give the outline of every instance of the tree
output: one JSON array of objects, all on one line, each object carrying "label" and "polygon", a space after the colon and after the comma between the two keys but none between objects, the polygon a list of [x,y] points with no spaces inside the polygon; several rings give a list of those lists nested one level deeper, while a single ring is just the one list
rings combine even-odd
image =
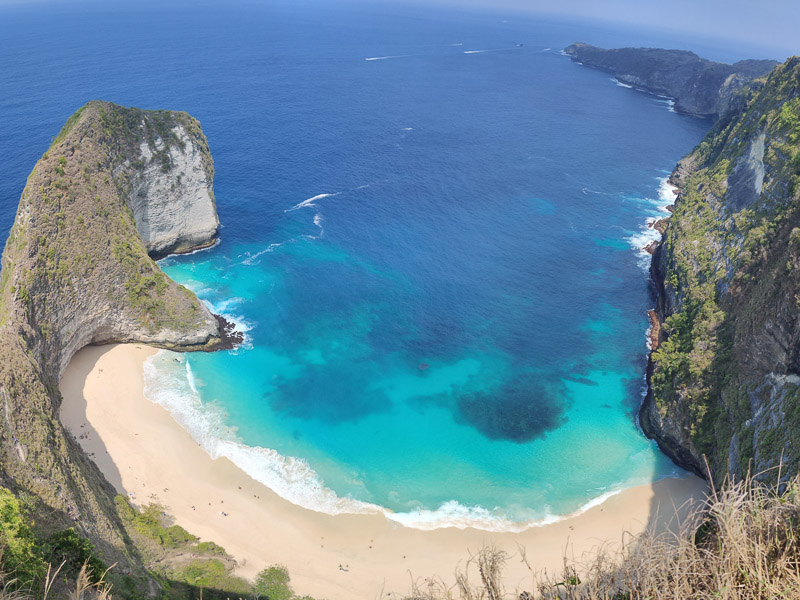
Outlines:
[{"label": "tree", "polygon": [[270,600],[291,600],[295,597],[290,586],[290,578],[289,573],[286,567],[282,565],[273,565],[261,571],[257,576],[254,589],[257,599]]}]

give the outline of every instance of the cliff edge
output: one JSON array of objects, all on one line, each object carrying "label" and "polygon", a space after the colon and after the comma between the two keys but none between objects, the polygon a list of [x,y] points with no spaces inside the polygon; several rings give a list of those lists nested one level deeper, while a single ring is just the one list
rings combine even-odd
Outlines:
[{"label": "cliff edge", "polygon": [[659,334],[649,369],[650,390],[639,417],[643,427],[678,463],[704,474],[706,456],[714,479],[760,473],[782,464],[785,476],[800,471],[800,202],[800,58],[794,57],[772,71],[760,89],[749,89],[741,97],[741,108],[724,116],[690,155],[681,160],[672,175],[672,182],[680,188],[674,211],[652,261],[651,272],[658,291]]},{"label": "cliff edge", "polygon": [[26,493],[55,526],[73,526],[96,543],[108,562],[119,561],[125,573],[138,569],[112,500],[114,492],[58,421],[58,381],[73,354],[86,344],[135,341],[177,350],[209,350],[228,344],[221,323],[191,291],[165,276],[150,256],[212,245],[218,225],[212,191],[213,165],[206,140],[197,121],[183,112],[147,111],[94,101],[75,112],[30,174],[3,254],[0,278],[0,484],[19,493]]},{"label": "cliff edge", "polygon": [[717,119],[726,113],[736,101],[737,92],[754,79],[764,76],[780,63],[770,60],[745,60],[730,64],[706,60],[689,51],[648,48],[605,49],[583,43],[574,43],[563,50],[572,60],[584,65],[610,72],[620,82],[650,93],[670,97],[675,100],[675,111],[702,118]]}]

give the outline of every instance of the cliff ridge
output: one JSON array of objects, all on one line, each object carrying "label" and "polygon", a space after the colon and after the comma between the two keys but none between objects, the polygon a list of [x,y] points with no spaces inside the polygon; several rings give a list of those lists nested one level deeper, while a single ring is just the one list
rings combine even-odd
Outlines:
[{"label": "cliff ridge", "polygon": [[639,416],[643,427],[678,463],[704,474],[707,458],[713,479],[761,473],[782,463],[785,475],[800,471],[800,329],[800,58],[794,57],[772,71],[760,88],[743,93],[741,109],[727,113],[690,155],[680,161],[670,180],[681,189],[665,233],[653,256],[651,271],[658,293],[659,338],[651,356],[649,375],[650,391]]},{"label": "cliff ridge", "polygon": [[563,50],[575,62],[612,73],[616,79],[622,83],[647,92],[674,98],[676,111],[696,117],[718,119],[737,103],[737,93],[753,80],[769,73],[779,63],[771,60],[745,60],[730,64],[716,62],[700,58],[697,54],[688,51],[651,48],[633,48],[605,49],[583,43],[574,43]]}]

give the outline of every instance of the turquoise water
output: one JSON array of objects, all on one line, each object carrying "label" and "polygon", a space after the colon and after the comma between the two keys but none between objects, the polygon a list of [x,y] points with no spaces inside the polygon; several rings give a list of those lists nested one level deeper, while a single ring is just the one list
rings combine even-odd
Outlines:
[{"label": "turquoise water", "polygon": [[[665,35],[510,15],[414,7],[239,2],[229,6],[122,4],[110,13],[97,3],[39,11],[20,6],[0,7],[0,50],[10,68],[0,72],[0,147],[8,158],[7,177],[0,185],[8,226],[27,172],[68,115],[91,97],[147,108],[182,108],[201,119],[214,156],[222,242],[210,251],[162,260],[163,269],[245,330],[247,344],[232,352],[183,355],[162,352],[146,366],[147,395],[167,407],[212,455],[227,455],[247,472],[296,504],[329,513],[387,510],[399,522],[425,528],[448,525],[517,529],[572,513],[619,490],[679,472],[638,430],[635,418],[643,387],[650,292],[642,246],[655,235],[646,226],[671,199],[663,181],[676,161],[699,141],[710,124],[673,113],[668,102],[615,85],[608,75],[573,64],[558,50],[578,39],[605,45],[677,45]],[[713,58],[740,58],[718,48]]]}]

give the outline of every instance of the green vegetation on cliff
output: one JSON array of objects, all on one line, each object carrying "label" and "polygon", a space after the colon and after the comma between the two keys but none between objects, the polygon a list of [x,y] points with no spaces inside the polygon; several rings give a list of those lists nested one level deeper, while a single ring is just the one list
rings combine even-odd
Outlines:
[{"label": "green vegetation on cliff", "polygon": [[720,120],[693,152],[678,165],[672,179],[682,188],[661,246],[654,255],[652,272],[660,291],[661,341],[652,356],[651,397],[643,411],[643,424],[668,451],[702,472],[704,455],[708,457],[713,475],[719,480],[729,473],[759,472],[783,460],[787,473],[796,473],[800,465],[800,248],[800,58],[792,58],[768,75],[761,88],[743,90],[742,109]]}]

